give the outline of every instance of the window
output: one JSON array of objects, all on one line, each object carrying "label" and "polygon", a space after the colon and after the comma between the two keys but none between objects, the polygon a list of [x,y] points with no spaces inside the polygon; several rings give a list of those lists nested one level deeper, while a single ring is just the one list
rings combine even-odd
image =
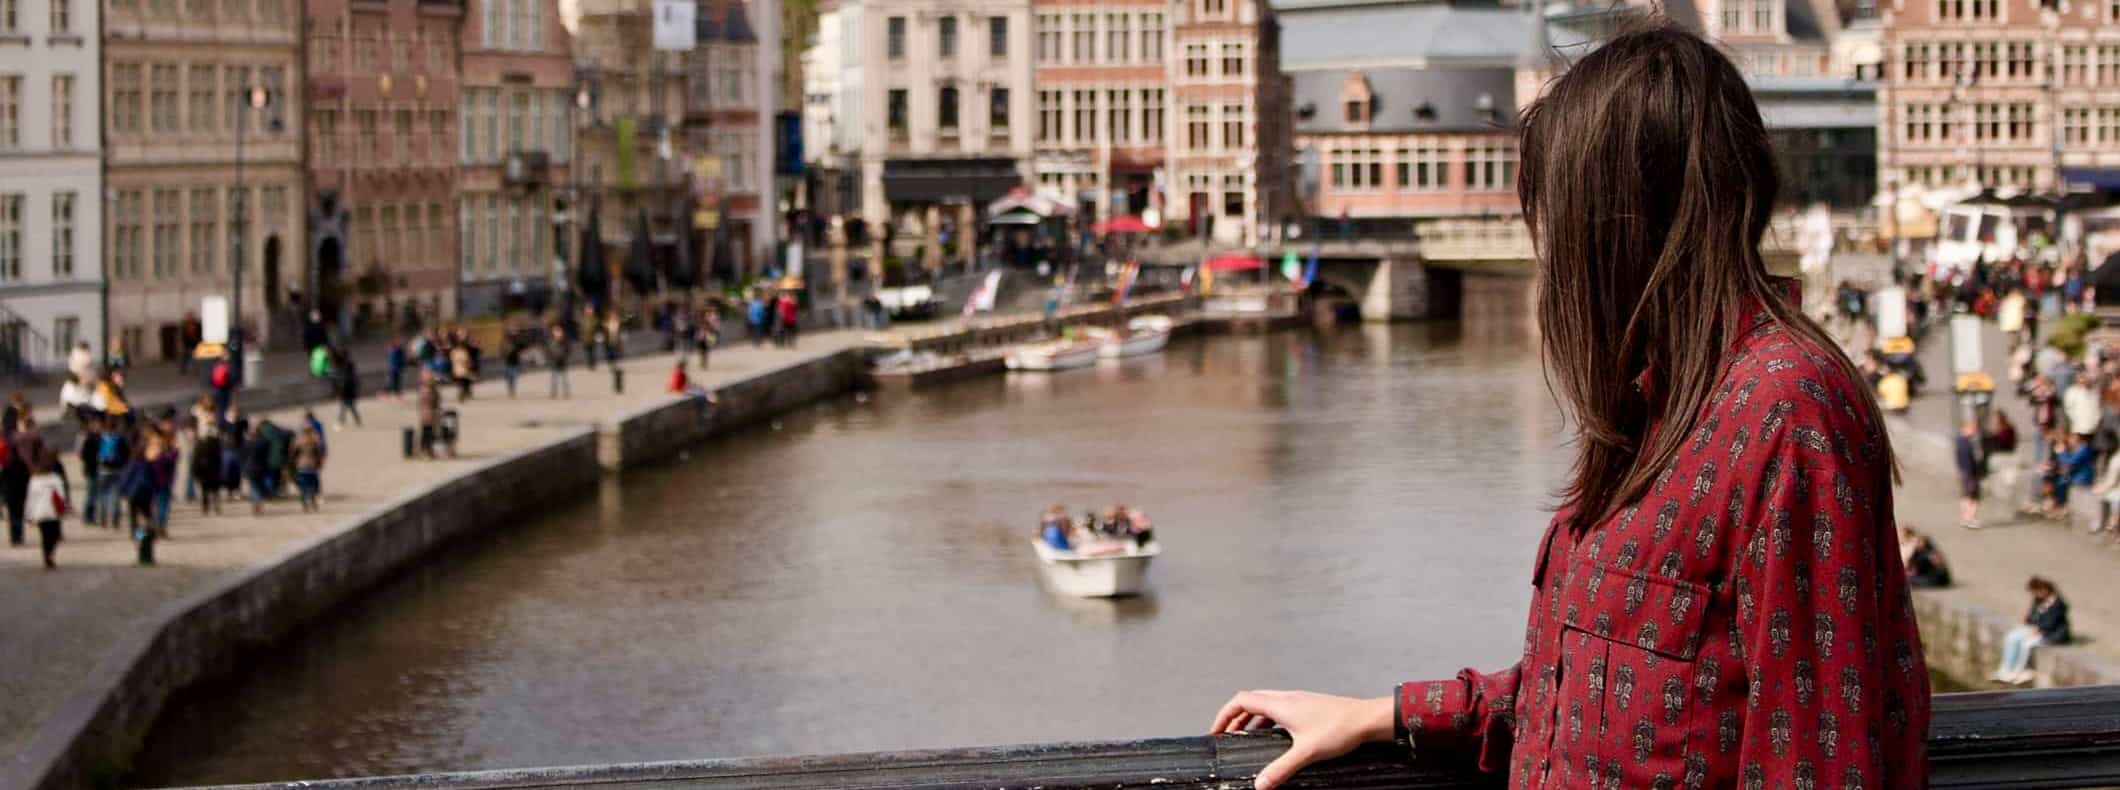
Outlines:
[{"label": "window", "polygon": [[1073,92],[1074,109],[1073,140],[1086,143],[1095,139],[1095,118],[1096,90],[1078,90]]},{"label": "window", "polygon": [[213,269],[215,238],[218,232],[218,217],[215,191],[210,188],[192,190],[190,200],[191,235],[189,239],[190,255],[190,270],[194,275],[210,273]]},{"label": "window", "polygon": [[938,57],[949,58],[956,56],[957,46],[957,19],[953,16],[945,16],[938,21]]},{"label": "window", "polygon": [[439,202],[427,203],[427,213],[431,254],[435,260],[444,260],[446,255],[446,237],[447,229],[444,225],[443,218],[443,207]]},{"label": "window", "polygon": [[1072,62],[1080,64],[1095,63],[1095,14],[1079,13],[1072,15]]},{"label": "window", "polygon": [[483,90],[484,102],[482,113],[484,124],[484,137],[480,154],[482,161],[498,161],[500,157],[500,92],[495,89]]},{"label": "window", "polygon": [[1146,13],[1141,15],[1140,46],[1140,60],[1145,63],[1161,63],[1163,59],[1163,15],[1159,13]]},{"label": "window", "polygon": [[477,133],[476,124],[479,91],[475,89],[465,89],[460,97],[459,119],[461,128],[460,139],[460,155],[462,164],[471,164],[478,161],[476,150]]},{"label": "window", "polygon": [[1185,45],[1184,68],[1184,75],[1193,78],[1203,78],[1209,74],[1209,45],[1205,43],[1189,43]]},{"label": "window", "polygon": [[159,279],[171,276],[178,271],[179,252],[181,247],[181,193],[176,190],[157,190],[154,195],[153,216],[154,223],[152,264],[154,277]]},{"label": "window", "polygon": [[1141,91],[1142,137],[1143,142],[1160,144],[1164,139],[1164,91],[1160,89],[1146,89]]},{"label": "window", "polygon": [[189,119],[191,132],[201,134],[214,132],[217,123],[215,102],[217,89],[216,82],[217,68],[212,65],[192,65],[189,70],[187,84],[189,99]]},{"label": "window", "polygon": [[70,191],[53,192],[52,211],[52,252],[51,270],[55,277],[67,278],[74,276],[75,236],[75,224],[77,193]]},{"label": "window", "polygon": [[1113,89],[1107,92],[1106,103],[1108,114],[1106,132],[1111,142],[1118,143],[1129,142],[1131,138],[1132,112],[1130,91]]},{"label": "window", "polygon": [[887,24],[887,57],[894,60],[903,58],[905,54],[906,40],[906,18],[899,16],[888,17]]},{"label": "window", "polygon": [[2087,85],[2089,80],[2089,48],[2080,44],[2062,47],[2062,84],[2076,86]]},{"label": "window", "polygon": [[2091,110],[2087,108],[2071,108],[2063,110],[2063,142],[2067,144],[2080,145],[2089,143],[2091,139]]},{"label": "window", "polygon": [[959,126],[959,90],[953,86],[947,86],[940,89],[938,96],[937,117],[939,129],[944,130],[946,134],[954,134]]},{"label": "window", "polygon": [[52,346],[54,356],[64,356],[71,350],[80,339],[80,319],[76,316],[61,316],[55,318],[53,323]]},{"label": "window", "polygon": [[248,204],[248,190],[229,189],[227,193],[228,225],[228,241],[232,261],[240,256],[246,264],[251,260],[250,256],[241,254],[245,248],[244,244],[254,233],[248,222],[251,216]]},{"label": "window", "polygon": [[1202,14],[1220,15],[1226,13],[1227,5],[1225,0],[1199,0],[1199,9]]},{"label": "window", "polygon": [[498,38],[501,28],[501,17],[503,0],[479,0],[482,6],[481,43],[483,48],[492,49],[499,46]]},{"label": "window", "polygon": [[1063,33],[1061,28],[1063,17],[1058,14],[1039,14],[1036,18],[1036,47],[1035,56],[1038,63],[1056,63],[1061,61]]},{"label": "window", "polygon": [[1930,74],[1929,65],[1932,49],[1930,44],[1907,44],[1902,55],[1903,77],[1909,81],[1927,79]]},{"label": "window", "polygon": [[478,241],[475,204],[476,197],[465,197],[460,201],[458,223],[461,230],[459,241],[459,268],[468,271],[476,269]]},{"label": "window", "polygon": [[486,214],[487,220],[485,232],[486,243],[485,248],[485,269],[490,271],[497,270],[499,266],[502,246],[499,200],[497,195],[489,194],[486,199]]},{"label": "window", "polygon": [[141,131],[142,105],[141,66],[137,64],[115,64],[110,67],[112,84],[110,91],[111,99],[111,124],[114,132],[135,133]]},{"label": "window", "polygon": [[996,16],[988,18],[989,43],[989,57],[996,59],[1004,59],[1008,54],[1008,18],[1003,16]]},{"label": "window", "polygon": [[25,197],[22,193],[0,194],[0,281],[10,281],[22,279],[22,268],[24,225],[23,217]]},{"label": "window", "polygon": [[20,104],[23,97],[23,78],[19,75],[0,75],[0,149],[15,149],[21,146],[20,124],[21,118]]},{"label": "window", "polygon": [[524,0],[522,5],[524,21],[520,28],[524,35],[523,49],[528,50],[536,50],[544,48],[543,13],[543,4],[538,0]]},{"label": "window", "polygon": [[140,266],[141,240],[140,221],[142,195],[137,191],[118,192],[113,211],[112,224],[112,275],[119,277],[136,277]]},{"label": "window", "polygon": [[1763,33],[1773,32],[1775,28],[1773,20],[1773,9],[1776,4],[1770,1],[1754,0],[1754,32]]},{"label": "window", "polygon": [[1247,111],[1242,103],[1228,103],[1222,105],[1223,141],[1224,147],[1230,149],[1240,149],[1246,146]]},{"label": "window", "polygon": [[1037,138],[1038,142],[1059,142],[1063,135],[1064,119],[1064,110],[1062,106],[1063,95],[1060,91],[1042,90],[1038,92],[1038,110],[1039,120]]},{"label": "window", "polygon": [[50,34],[68,34],[72,32],[71,19],[71,0],[50,0]]},{"label": "window", "polygon": [[1222,62],[1222,75],[1227,76],[1242,76],[1245,72],[1245,57],[1246,45],[1240,42],[1226,42],[1221,46]]},{"label": "window", "polygon": [[524,151],[527,140],[527,128],[530,103],[528,92],[517,91],[511,95],[507,115],[507,151]]},{"label": "window", "polygon": [[1245,214],[1245,196],[1244,176],[1235,174],[1223,175],[1224,198],[1223,207],[1223,216],[1230,218],[1242,218]]},{"label": "window", "polygon": [[[269,101],[275,101],[286,95],[282,68],[277,66],[263,66],[258,69],[259,84]],[[267,128],[262,130],[282,134],[287,133],[285,128],[275,130]]]},{"label": "window", "polygon": [[1186,106],[1186,139],[1188,148],[1194,150],[1205,150],[1210,147],[1211,127],[1211,108],[1200,103]]},{"label": "window", "polygon": [[[567,107],[567,96],[565,91],[556,91],[550,94],[550,120],[552,129],[553,159],[563,163],[570,160],[571,130],[567,123],[569,113]],[[437,226],[439,223],[439,205],[436,209]]]},{"label": "window", "polygon": [[1345,102],[1344,118],[1346,123],[1350,125],[1362,125],[1368,122],[1367,101],[1360,99],[1351,99]]},{"label": "window", "polygon": [[2120,45],[2100,45],[2097,51],[2096,78],[2096,84],[2103,86],[2120,86]]},{"label": "window", "polygon": [[245,113],[249,105],[246,94],[250,79],[250,71],[247,67],[227,66],[224,71],[222,89],[224,95],[223,110],[226,115],[225,128],[232,132],[248,129]]},{"label": "window", "polygon": [[18,31],[18,5],[21,0],[0,0],[0,33],[14,33]]},{"label": "window", "polygon": [[2031,103],[2012,103],[2005,107],[2007,123],[2007,140],[2019,142],[2032,140],[2037,133],[2038,125]]},{"label": "window", "polygon": [[1722,6],[1721,21],[1722,34],[1726,35],[1741,32],[1743,14],[1737,0],[1725,0],[1725,4]]},{"label": "window", "polygon": [[891,132],[901,135],[907,131],[908,117],[908,97],[906,89],[891,89],[888,93],[887,120],[888,127]]},{"label": "window", "polygon": [[990,90],[989,115],[988,126],[996,134],[1006,134],[1011,125],[1010,120],[1010,89],[997,87]]},{"label": "window", "polygon": [[2096,127],[2097,135],[2097,142],[2103,145],[2120,144],[2120,107],[2103,107],[2096,110],[2097,123]]},{"label": "window", "polygon": [[1513,189],[1516,152],[1513,144],[1504,143],[1470,144],[1465,150],[1464,184],[1467,191],[1505,191]]},{"label": "window", "polygon": [[1129,16],[1125,14],[1107,14],[1106,19],[1107,44],[1104,58],[1106,63],[1122,63],[1128,61],[1131,37]]},{"label": "window", "polygon": [[173,133],[179,131],[178,84],[178,67],[174,64],[154,64],[151,73],[151,86],[150,115],[153,132],[161,133]]}]

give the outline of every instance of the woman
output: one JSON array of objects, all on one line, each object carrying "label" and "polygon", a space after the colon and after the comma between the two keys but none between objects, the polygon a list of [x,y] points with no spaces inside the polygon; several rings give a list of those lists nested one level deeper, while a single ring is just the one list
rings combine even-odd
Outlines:
[{"label": "woman", "polygon": [[326,450],[320,431],[314,427],[304,427],[291,446],[291,455],[301,507],[304,512],[313,512],[319,510],[320,470],[325,458]]},{"label": "woman", "polygon": [[2032,576],[2027,583],[2027,590],[2034,598],[2023,621],[2005,635],[2002,658],[1998,670],[1989,678],[1997,683],[2026,684],[2035,678],[2028,667],[2034,647],[2067,643],[2071,638],[2067,605],[2052,582],[2042,577]]},{"label": "woman", "polygon": [[223,442],[219,431],[202,429],[191,454],[188,470],[190,484],[196,488],[202,516],[214,515],[219,512],[220,492],[222,488]]},{"label": "woman", "polygon": [[1919,588],[1949,587],[1951,578],[1948,566],[1941,552],[1928,537],[1909,525],[1902,525],[1898,527],[1900,556],[1909,586]]},{"label": "woman", "polygon": [[43,566],[47,571],[55,568],[54,555],[56,547],[61,539],[62,519],[67,513],[68,499],[66,482],[61,474],[57,453],[48,448],[42,448],[29,481],[27,504],[27,518],[35,524],[40,534]]},{"label": "woman", "polygon": [[1522,663],[1500,672],[1463,671],[1451,679],[1403,684],[1391,695],[1364,700],[1293,691],[1242,691],[1215,715],[1213,732],[1236,732],[1276,723],[1294,736],[1290,749],[1260,772],[1258,787],[1275,788],[1309,763],[1342,755],[1361,743],[1407,737],[1416,753],[1462,752],[1519,787],[1654,786],[1925,786],[1929,692],[1892,520],[1893,456],[1876,407],[1837,345],[1789,301],[1784,283],[1768,275],[1758,249],[1779,191],[1772,145],[1743,77],[1714,45],[1669,27],[1619,34],[1558,78],[1521,118],[1519,196],[1539,257],[1537,308],[1549,379],[1573,420],[1578,458],[1540,548]]}]

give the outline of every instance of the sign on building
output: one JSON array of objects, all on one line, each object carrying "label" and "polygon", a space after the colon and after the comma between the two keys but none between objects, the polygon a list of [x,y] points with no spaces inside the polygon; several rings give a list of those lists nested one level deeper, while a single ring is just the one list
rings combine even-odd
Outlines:
[{"label": "sign on building", "polygon": [[688,51],[694,48],[696,41],[695,17],[696,7],[693,0],[654,0],[653,46],[656,50]]}]

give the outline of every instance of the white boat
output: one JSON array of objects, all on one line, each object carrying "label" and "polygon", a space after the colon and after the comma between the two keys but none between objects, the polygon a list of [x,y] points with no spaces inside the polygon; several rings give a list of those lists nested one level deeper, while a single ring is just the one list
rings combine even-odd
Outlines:
[{"label": "white boat", "polygon": [[1010,352],[1006,358],[1006,365],[1009,370],[1030,371],[1056,371],[1084,367],[1094,364],[1097,358],[1099,346],[1095,343],[1086,341],[1054,341],[1045,343],[1022,346]]},{"label": "white boat", "polygon": [[1032,543],[1050,585],[1058,592],[1077,597],[1115,597],[1137,595],[1142,591],[1150,562],[1161,550],[1154,540],[1138,545],[1131,540],[1107,541],[1084,544],[1071,551],[1058,550],[1041,540],[1033,539]]},{"label": "white boat", "polygon": [[1130,320],[1126,334],[1107,331],[1099,332],[1097,336],[1099,344],[1098,356],[1105,359],[1113,359],[1144,355],[1162,350],[1167,344],[1171,335],[1169,319],[1159,316],[1146,316]]}]

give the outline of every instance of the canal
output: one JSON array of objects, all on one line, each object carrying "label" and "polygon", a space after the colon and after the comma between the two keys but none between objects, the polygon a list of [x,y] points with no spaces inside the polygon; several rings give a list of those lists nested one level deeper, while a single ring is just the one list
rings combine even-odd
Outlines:
[{"label": "canal", "polygon": [[[599,495],[528,522],[491,531],[370,594],[258,658],[242,675],[175,699],[145,743],[130,780],[144,786],[332,777],[437,770],[1160,736],[1201,732],[1227,694],[1242,687],[1301,687],[1375,696],[1399,680],[1449,675],[1462,666],[1504,667],[1519,651],[1529,565],[1548,493],[1565,471],[1563,428],[1528,343],[1517,332],[1427,323],[1179,341],[1159,357],[1047,377],[990,378],[910,395],[840,399],[697,451],[669,467],[607,483]],[[1037,510],[1057,500],[1077,511],[1127,501],[1154,515],[1165,551],[1152,571],[1150,595],[1116,602],[1061,599],[1041,588],[1028,542]]]}]

